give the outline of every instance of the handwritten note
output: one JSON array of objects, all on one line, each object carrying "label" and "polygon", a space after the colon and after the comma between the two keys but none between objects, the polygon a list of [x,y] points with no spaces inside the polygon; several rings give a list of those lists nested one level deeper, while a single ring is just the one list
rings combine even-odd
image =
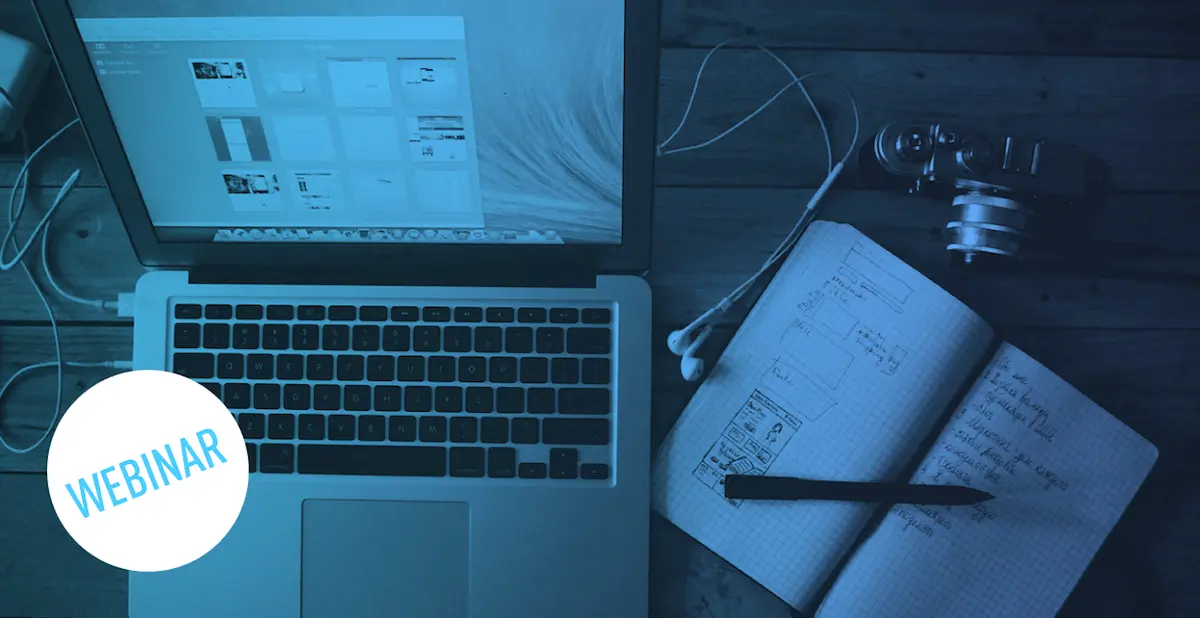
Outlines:
[{"label": "handwritten note", "polygon": [[890,616],[928,618],[965,616],[1054,616],[1151,469],[1158,453],[1152,445],[1014,346],[1003,345],[956,410],[911,481],[915,483],[964,485],[983,489],[998,498],[973,506],[896,505],[840,576],[824,605],[831,616],[847,615],[846,609],[887,602]]}]

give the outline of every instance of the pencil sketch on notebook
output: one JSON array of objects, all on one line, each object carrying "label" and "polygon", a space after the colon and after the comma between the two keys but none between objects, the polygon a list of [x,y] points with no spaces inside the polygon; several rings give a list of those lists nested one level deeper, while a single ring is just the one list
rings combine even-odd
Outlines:
[{"label": "pencil sketch on notebook", "polygon": [[[695,477],[723,497],[725,476],[729,474],[746,475],[762,475],[766,473],[802,425],[802,421],[759,390],[754,390],[709,449],[705,453],[693,472]],[[739,507],[743,501],[726,499],[733,507]]]}]

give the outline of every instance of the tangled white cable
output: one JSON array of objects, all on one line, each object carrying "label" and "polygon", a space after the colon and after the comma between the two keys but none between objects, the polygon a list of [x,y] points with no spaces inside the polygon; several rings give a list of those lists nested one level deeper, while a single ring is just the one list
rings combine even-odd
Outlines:
[{"label": "tangled white cable", "polygon": [[715,318],[738,302],[751,288],[757,280],[791,250],[815,215],[816,207],[842,171],[845,164],[853,154],[859,137],[860,117],[857,103],[850,90],[840,83],[852,107],[854,116],[854,133],[846,154],[834,164],[831,136],[824,119],[803,82],[807,79],[825,75],[820,73],[812,73],[798,77],[789,65],[776,54],[762,46],[755,46],[772,58],[786,70],[791,80],[753,112],[720,134],[696,145],[672,149],[665,148],[680,133],[690,114],[697,95],[701,78],[710,59],[717,51],[736,40],[724,41],[711,49],[705,57],[697,73],[690,98],[680,123],[671,135],[658,146],[658,156],[665,156],[702,149],[715,143],[737,130],[764,111],[793,86],[801,91],[816,117],[824,138],[828,162],[827,177],[809,201],[794,227],[757,272],[686,327],[672,332],[667,339],[668,348],[681,358],[681,373],[687,381],[698,381],[704,372],[704,361],[696,356],[700,348],[712,332]]}]

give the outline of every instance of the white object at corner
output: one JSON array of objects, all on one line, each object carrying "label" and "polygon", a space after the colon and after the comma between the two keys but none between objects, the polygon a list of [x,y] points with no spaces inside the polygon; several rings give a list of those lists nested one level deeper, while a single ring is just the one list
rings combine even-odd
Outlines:
[{"label": "white object at corner", "polygon": [[32,43],[4,31],[0,29],[0,142],[10,141],[15,138],[22,124],[25,113],[29,107],[38,86],[49,68],[49,58]]}]

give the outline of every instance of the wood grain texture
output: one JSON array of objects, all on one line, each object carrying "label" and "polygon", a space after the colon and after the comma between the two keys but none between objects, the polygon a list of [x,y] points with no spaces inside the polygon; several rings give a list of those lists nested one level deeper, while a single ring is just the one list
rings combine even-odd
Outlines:
[{"label": "wood grain texture", "polygon": [[965,53],[1069,54],[1200,57],[1200,46],[1190,25],[1200,19],[1200,4],[1162,0],[1138,3],[1086,0],[1044,2],[1037,0],[1011,0],[1001,3],[930,0],[920,3],[882,3],[869,0],[817,1],[798,5],[792,0],[746,0],[734,11],[727,0],[663,0],[663,43],[668,46],[709,46],[732,38],[743,37],[779,47],[868,50],[912,50]]},{"label": "wood grain texture", "polygon": [[[997,325],[1138,328],[1190,328],[1200,310],[1200,256],[1189,221],[1200,222],[1200,208],[1190,196],[1125,194],[1067,230],[1049,230],[1036,261],[1014,274],[966,276],[952,268],[938,235],[951,213],[941,201],[866,190],[834,190],[823,205],[822,218],[854,224],[879,243],[951,291]],[[800,189],[706,189],[660,188],[656,200],[651,280],[655,295],[655,321],[662,324],[685,324],[717,301],[759,268],[792,226],[812,192]],[[112,299],[120,292],[131,291],[144,268],[138,263],[121,222],[105,189],[78,189],[51,227],[51,261],[59,281],[74,293],[91,298]],[[46,320],[44,310],[24,276],[0,276],[0,322]],[[51,297],[58,318],[65,320],[117,320],[113,315]],[[33,225],[54,190],[40,190],[23,230]],[[728,321],[741,320],[744,305],[724,318]]]},{"label": "wood grain texture", "polygon": [[[779,53],[798,73],[824,72],[849,85],[860,105],[862,125],[859,145],[886,122],[912,120],[934,120],[1076,144],[1103,158],[1112,169],[1115,186],[1126,191],[1200,191],[1200,177],[1192,173],[1192,164],[1200,155],[1200,63],[1171,59],[1060,57],[784,50]],[[788,93],[743,128],[709,148],[661,158],[657,177],[660,185],[819,187],[828,164],[820,131],[800,93]],[[707,68],[690,119],[671,147],[694,145],[720,133],[756,109],[790,80],[782,67],[757,50],[729,49],[717,52]],[[706,50],[665,49],[661,61],[659,136],[664,140],[679,123]],[[103,186],[98,169],[80,129],[74,127],[48,148],[34,175],[35,184],[57,187],[74,169],[82,169],[79,186]],[[38,112],[30,120],[29,137],[35,146],[75,116],[60,80],[52,79],[44,86]],[[852,138],[853,120],[841,89],[820,79],[810,86],[832,129],[836,159],[846,152]],[[0,188],[13,185],[18,167],[18,147],[10,145],[0,152]],[[862,184],[854,173],[848,173],[843,187]]]}]

